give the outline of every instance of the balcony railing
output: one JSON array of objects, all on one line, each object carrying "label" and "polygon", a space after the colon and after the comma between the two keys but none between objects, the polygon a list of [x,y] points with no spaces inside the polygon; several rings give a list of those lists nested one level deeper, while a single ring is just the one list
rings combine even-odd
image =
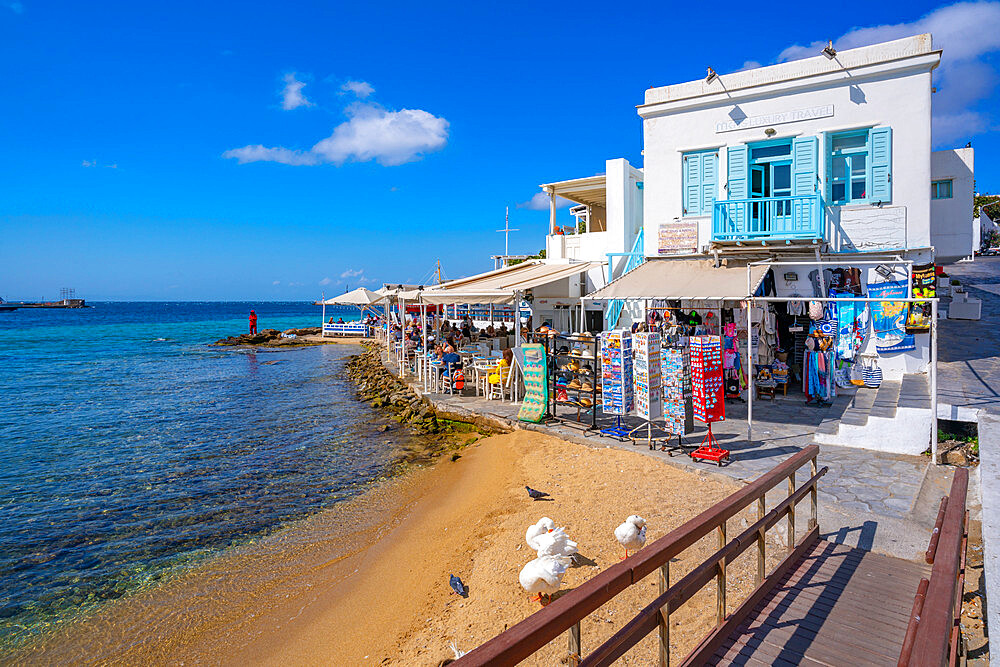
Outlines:
[{"label": "balcony railing", "polygon": [[[627,273],[646,261],[643,250],[644,244],[644,229],[641,228],[634,242],[631,252],[627,253],[608,253],[608,283]],[[625,304],[624,300],[616,299],[608,303],[606,314],[608,329],[616,329]],[[615,263],[614,258],[620,256],[625,258],[624,265],[619,273],[615,276]]]},{"label": "balcony railing", "polygon": [[713,206],[712,227],[712,242],[782,242],[817,240],[823,239],[823,219],[821,198],[819,194],[716,201]]}]

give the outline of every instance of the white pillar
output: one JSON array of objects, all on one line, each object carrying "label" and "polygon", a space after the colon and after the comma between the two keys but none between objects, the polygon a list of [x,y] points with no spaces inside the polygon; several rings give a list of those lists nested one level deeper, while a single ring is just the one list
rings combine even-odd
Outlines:
[{"label": "white pillar", "polygon": [[390,306],[389,301],[387,296],[385,303],[385,309],[386,331],[386,345],[387,361],[391,353],[390,340]]},{"label": "white pillar", "polygon": [[938,316],[938,302],[936,298],[931,301],[930,354],[930,366],[929,370],[930,388],[930,393],[932,417],[931,421],[932,429],[931,436],[933,463],[938,464],[938,412],[937,363],[938,351],[937,346]]},{"label": "white pillar", "polygon": [[324,334],[323,331],[323,326],[326,322],[325,311],[325,293],[321,293],[322,312],[321,325],[321,330],[320,334],[322,338]]},{"label": "white pillar", "polygon": [[556,196],[553,190],[549,189],[550,205],[550,230],[549,234],[556,234]]},{"label": "white pillar", "polygon": [[522,339],[521,336],[521,324],[520,315],[521,291],[515,291],[514,298],[514,317],[515,339],[514,337],[515,347],[520,347]]}]

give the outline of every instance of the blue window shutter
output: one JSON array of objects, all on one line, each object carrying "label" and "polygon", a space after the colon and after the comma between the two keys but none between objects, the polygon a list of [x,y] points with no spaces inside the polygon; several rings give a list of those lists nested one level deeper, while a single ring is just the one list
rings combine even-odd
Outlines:
[{"label": "blue window shutter", "polygon": [[868,196],[869,202],[890,202],[892,197],[891,170],[891,147],[892,141],[891,128],[886,127],[882,128],[873,128],[870,133],[870,162]]},{"label": "blue window shutter", "polygon": [[727,148],[727,165],[728,199],[744,199],[748,198],[747,174],[747,161],[748,151],[747,146],[733,146]]},{"label": "blue window shutter", "polygon": [[716,152],[712,151],[702,154],[702,215],[711,215],[714,203],[717,197],[718,183],[718,157]]},{"label": "blue window shutter", "polygon": [[693,153],[683,155],[683,200],[684,215],[692,216],[701,214],[701,154]]},{"label": "blue window shutter", "polygon": [[792,192],[793,196],[815,194],[818,172],[818,137],[801,137],[793,140],[792,151],[793,163],[792,167],[793,175]]}]

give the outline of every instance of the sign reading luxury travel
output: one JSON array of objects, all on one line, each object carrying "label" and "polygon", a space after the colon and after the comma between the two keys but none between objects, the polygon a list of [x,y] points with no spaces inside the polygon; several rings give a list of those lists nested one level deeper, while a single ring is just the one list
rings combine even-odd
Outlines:
[{"label": "sign reading luxury travel", "polygon": [[829,104],[809,108],[792,110],[757,116],[745,116],[739,108],[735,107],[729,114],[730,120],[717,123],[716,128],[717,133],[802,121],[834,116],[834,104]]}]

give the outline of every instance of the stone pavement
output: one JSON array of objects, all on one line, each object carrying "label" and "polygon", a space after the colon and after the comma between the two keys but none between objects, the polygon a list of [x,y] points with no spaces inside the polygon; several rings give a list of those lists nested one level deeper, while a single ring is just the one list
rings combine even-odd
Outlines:
[{"label": "stone pavement", "polygon": [[[968,290],[969,295],[982,300],[982,317],[981,321],[941,320],[939,324],[938,356],[938,418],[975,422],[983,410],[1000,411],[1000,257],[979,257],[973,262],[951,264],[945,267],[946,273],[960,281]],[[941,308],[947,308],[950,299],[942,297]]]},{"label": "stone pavement", "polygon": [[[820,482],[819,503],[819,522],[825,538],[902,558],[918,559],[927,547],[939,501],[950,485],[951,469],[930,465],[929,458],[888,454],[864,449],[823,445],[818,460],[820,467],[827,466],[830,470]],[[668,464],[704,475],[722,475],[745,483],[756,478],[811,442],[817,426],[825,420],[837,419],[849,403],[850,395],[840,396],[832,405],[822,408],[805,406],[801,397],[779,397],[773,402],[754,402],[754,442],[747,441],[746,405],[737,401],[727,401],[727,421],[714,424],[712,429],[721,446],[731,451],[733,460],[724,466],[695,461],[679,453],[651,451],[642,437],[635,442],[608,437],[556,422],[532,425],[517,421],[518,405],[469,395],[427,394],[437,409],[460,416],[475,415],[492,419],[507,427],[536,430],[591,447],[613,447],[631,450],[656,458]],[[699,425],[693,433],[684,437],[684,446],[696,447],[705,435],[705,428]],[[797,480],[800,484],[809,478],[808,465],[799,471]],[[786,495],[783,484],[773,493],[774,503]],[[611,425],[611,417],[599,416],[599,428]],[[624,418],[630,428],[642,423],[635,417]],[[663,434],[654,429],[654,438]]]}]

